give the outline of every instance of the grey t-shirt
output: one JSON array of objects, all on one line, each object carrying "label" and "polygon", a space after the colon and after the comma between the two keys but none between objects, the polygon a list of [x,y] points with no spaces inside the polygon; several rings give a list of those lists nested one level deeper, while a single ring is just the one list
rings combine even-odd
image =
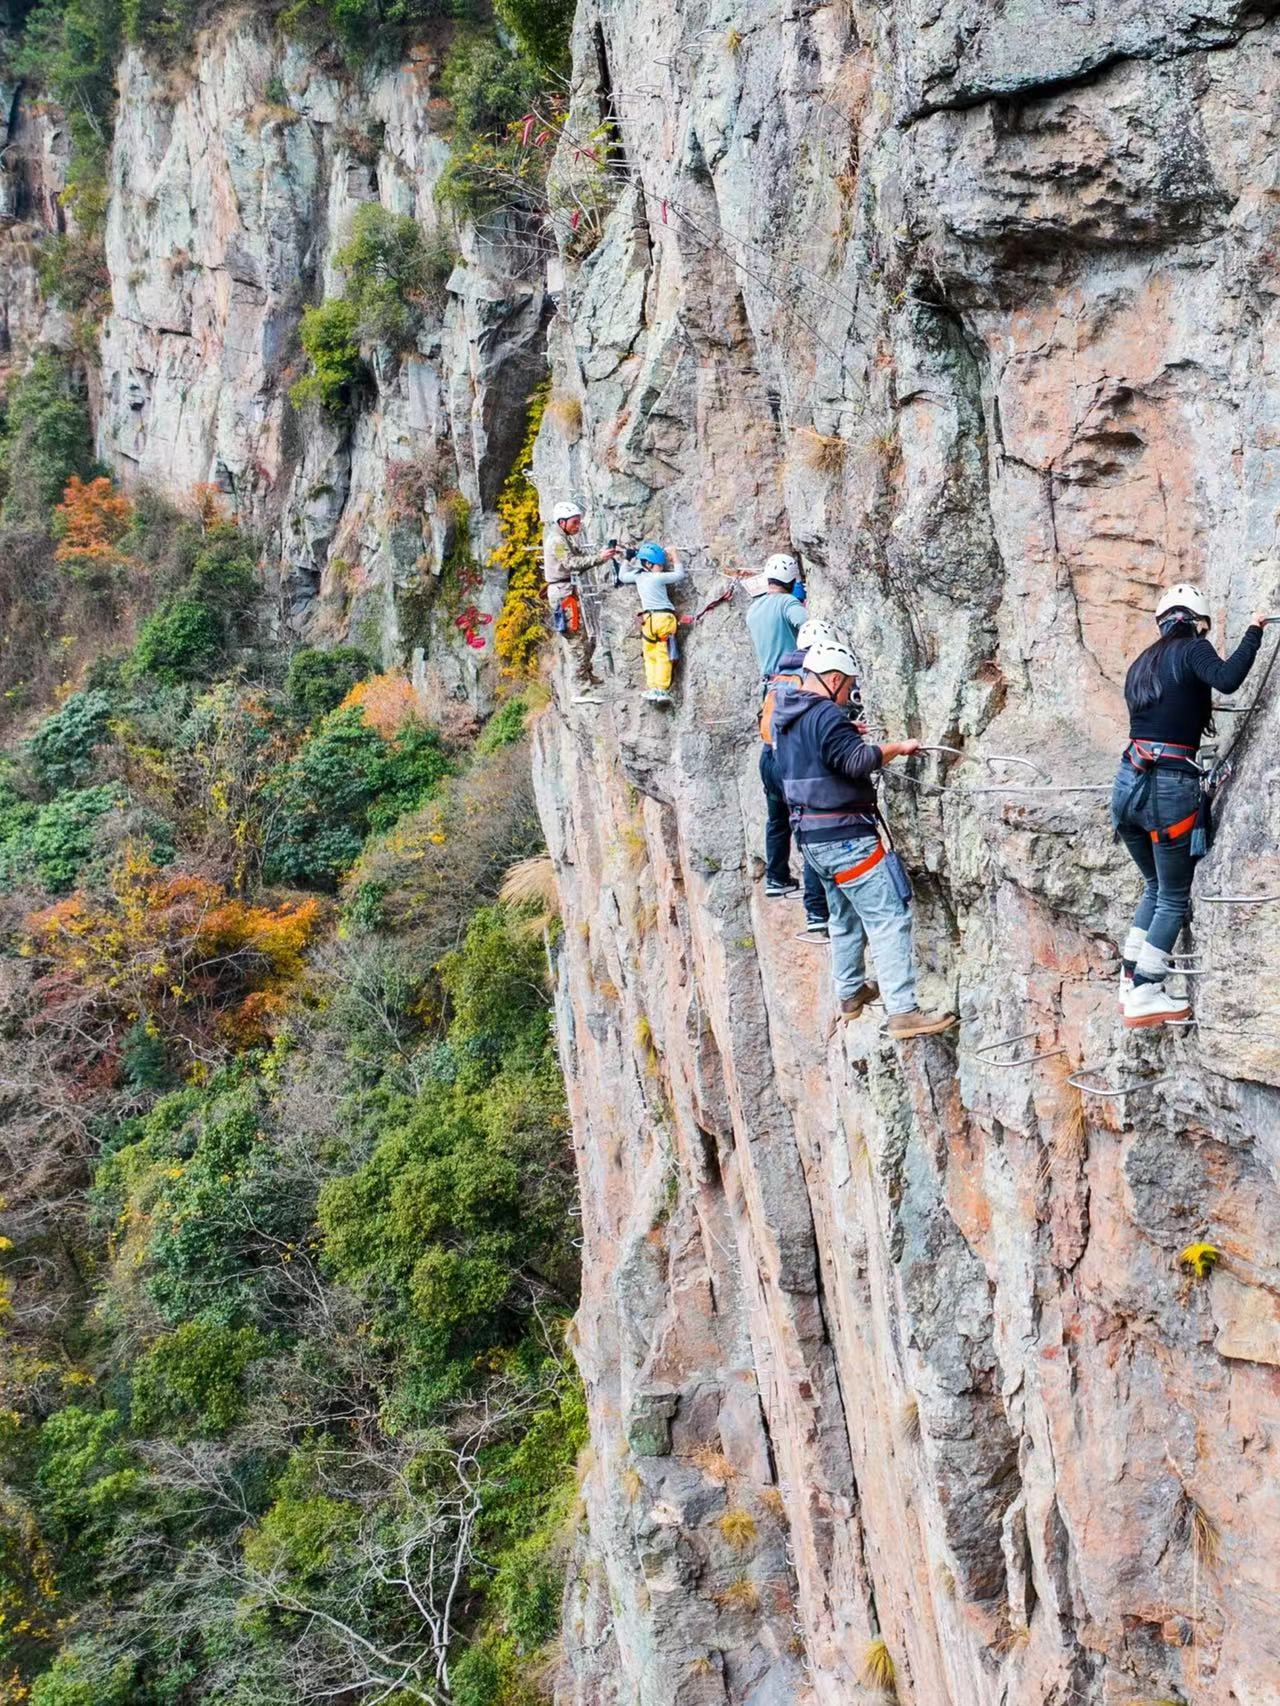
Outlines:
[{"label": "grey t-shirt", "polygon": [[674,568],[664,571],[649,569],[639,564],[630,564],[620,569],[619,581],[635,584],[639,595],[641,610],[649,612],[675,612],[667,588],[685,578],[685,570],[678,563]]}]

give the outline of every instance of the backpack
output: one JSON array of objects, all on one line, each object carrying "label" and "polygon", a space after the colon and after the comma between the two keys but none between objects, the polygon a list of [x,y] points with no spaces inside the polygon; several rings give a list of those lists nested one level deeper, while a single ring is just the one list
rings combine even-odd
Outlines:
[{"label": "backpack", "polygon": [[758,720],[760,738],[765,745],[772,746],[772,724],[777,686],[785,685],[798,686],[803,682],[803,671],[776,674],[768,678]]}]

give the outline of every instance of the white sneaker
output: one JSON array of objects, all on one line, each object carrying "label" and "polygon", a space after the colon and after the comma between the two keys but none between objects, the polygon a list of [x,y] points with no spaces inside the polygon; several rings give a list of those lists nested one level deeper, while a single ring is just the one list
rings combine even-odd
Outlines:
[{"label": "white sneaker", "polygon": [[1125,1003],[1123,1021],[1124,1028],[1142,1028],[1156,1026],[1172,1021],[1181,1021],[1190,1017],[1191,1009],[1189,1003],[1169,996],[1161,983],[1144,983],[1134,985]]},{"label": "white sneaker", "polygon": [[644,695],[645,700],[654,704],[666,706],[670,706],[673,702],[670,694],[660,690],[647,690]]}]

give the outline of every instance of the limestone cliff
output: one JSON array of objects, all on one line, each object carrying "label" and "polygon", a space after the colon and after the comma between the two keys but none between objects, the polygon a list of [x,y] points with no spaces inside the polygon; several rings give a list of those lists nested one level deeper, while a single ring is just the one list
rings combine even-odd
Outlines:
[{"label": "limestone cliff", "polygon": [[[594,1431],[584,1527],[566,1606],[563,1706],[833,1706],[872,1697],[867,1651],[882,1640],[911,1706],[1113,1706],[1145,1700],[1264,1706],[1280,1697],[1275,1619],[1280,1341],[1278,907],[1198,906],[1197,1029],[1124,1039],[1115,1018],[1115,955],[1134,881],[1104,817],[1121,728],[1119,683],[1161,585],[1185,575],[1207,584],[1221,636],[1275,592],[1255,563],[1275,551],[1280,464],[1277,340],[1280,22],[1241,0],[914,0],[790,7],[580,0],[571,112],[559,163],[564,276],[555,293],[501,228],[466,232],[446,300],[406,359],[379,364],[373,401],[342,428],[291,413],[299,309],[320,296],[351,208],[373,197],[432,226],[443,158],[432,46],[397,68],[353,79],[242,14],[220,20],[182,73],[124,61],[107,242],[113,302],[101,339],[99,449],[121,475],[177,494],[212,480],[285,559],[281,623],[297,634],[353,633],[430,666],[432,637],[406,631],[401,596],[441,569],[457,514],[431,500],[423,526],[398,522],[387,497],[391,464],[443,461],[479,552],[494,541],[493,503],[548,356],[556,395],[535,458],[545,508],[566,492],[585,500],[594,536],[659,536],[690,564],[689,614],[720,590],[719,568],[789,546],[803,553],[813,610],[847,625],[861,653],[874,718],[965,754],[889,780],[887,805],[918,878],[917,940],[930,994],[959,1004],[959,1039],[893,1048],[872,1016],[836,1030],[823,951],[797,939],[798,909],[762,899],[754,673],[738,598],[686,631],[674,712],[643,706],[630,593],[591,601],[596,684],[587,691],[553,647],[554,706],[539,723],[537,786],[564,907],[558,1011],[582,1177],[584,1296],[578,1336]],[[0,252],[9,341],[61,334],[39,303],[24,242],[53,223],[64,153],[56,118],[8,90]],[[1201,894],[1278,892],[1274,638],[1238,703],[1258,695]],[[1178,1252],[1203,1237],[1223,1253],[1204,1281],[1179,1269]],[[1032,773],[978,758],[1029,757],[1061,792],[1024,786]]]}]

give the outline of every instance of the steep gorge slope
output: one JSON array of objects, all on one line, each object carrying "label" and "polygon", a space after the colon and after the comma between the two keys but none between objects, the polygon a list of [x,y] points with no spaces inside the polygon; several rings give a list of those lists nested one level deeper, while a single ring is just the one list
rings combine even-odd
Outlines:
[{"label": "steep gorge slope", "polygon": [[[881,1639],[914,1706],[1098,1706],[1170,1698],[1207,1706],[1264,1706],[1280,1693],[1274,1570],[1280,1088],[1274,909],[1201,906],[1196,1031],[1122,1040],[1114,1010],[1115,951],[1133,880],[1104,820],[1125,663],[1145,634],[1156,587],[1185,575],[1208,585],[1220,636],[1277,592],[1256,563],[1276,550],[1276,34],[1272,6],[899,0],[897,5],[662,7],[582,1],[561,177],[588,217],[569,226],[555,301],[502,234],[467,235],[445,309],[350,427],[288,423],[289,344],[302,302],[319,297],[352,205],[371,196],[435,225],[431,54],[351,88],[248,17],[224,19],[175,82],[133,54],[125,61],[107,237],[113,302],[102,340],[99,448],[121,475],[172,491],[217,481],[287,562],[282,623],[412,649],[397,604],[425,548],[387,522],[387,468],[444,440],[482,547],[547,344],[557,400],[534,459],[544,510],[567,490],[587,501],[594,535],[661,536],[692,566],[691,612],[719,590],[718,568],[791,544],[803,553],[813,608],[850,626],[885,725],[972,752],[1029,756],[1069,793],[1025,791],[1010,770],[965,763],[890,779],[889,807],[920,878],[916,932],[931,994],[959,1002],[960,1040],[892,1049],[870,1018],[832,1035],[827,973],[791,910],[761,898],[753,669],[738,604],[688,630],[673,716],[643,707],[630,594],[608,591],[593,609],[599,685],[584,693],[554,650],[555,713],[538,724],[537,786],[566,916],[558,1015],[582,1177],[584,1285],[578,1347],[592,1411],[586,1527],[566,1605],[564,1702],[775,1706],[865,1698],[868,1648]],[[1251,720],[1203,893],[1277,891],[1274,677]],[[38,219],[59,151],[27,113],[22,217]],[[1000,1069],[972,1051],[1023,1032],[1044,1062]],[[1177,1253],[1202,1236],[1224,1253],[1204,1282],[1180,1271]],[[30,336],[39,311],[18,257],[7,313]],[[1144,1084],[1127,1097],[1079,1096],[1062,1074],[1083,1064],[1097,1085]],[[450,548],[444,514],[425,553],[439,570]]]}]

